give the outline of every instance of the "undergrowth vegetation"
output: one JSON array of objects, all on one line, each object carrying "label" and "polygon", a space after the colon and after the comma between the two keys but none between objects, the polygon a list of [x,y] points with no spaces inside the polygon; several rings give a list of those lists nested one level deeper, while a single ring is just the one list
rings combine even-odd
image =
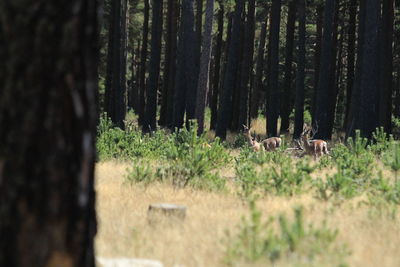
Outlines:
[{"label": "undergrowth vegetation", "polygon": [[249,205],[250,209],[250,213],[248,217],[243,217],[241,223],[237,226],[238,230],[236,234],[232,235],[228,230],[227,234],[226,243],[227,250],[225,259],[229,266],[242,266],[257,262],[267,262],[272,265],[282,259],[290,259],[290,266],[296,266],[300,265],[309,266],[316,266],[322,262],[321,258],[327,258],[332,265],[340,266],[349,252],[345,244],[334,244],[338,231],[327,227],[325,222],[317,226],[311,223],[307,224],[303,215],[304,212],[302,207],[295,207],[293,219],[284,214],[282,214],[277,217],[270,216],[264,221],[261,213],[257,208],[254,201],[250,201]]},{"label": "undergrowth vegetation", "polygon": [[294,209],[294,219],[289,216],[270,217],[264,222],[253,200],[259,198],[274,196],[291,198],[308,192],[321,201],[332,201],[339,203],[357,197],[362,197],[364,204],[372,206],[389,207],[395,214],[400,203],[400,182],[397,177],[400,167],[400,145],[381,129],[375,131],[373,142],[369,142],[357,132],[354,139],[348,139],[346,144],[338,143],[330,147],[330,153],[315,161],[309,156],[294,156],[287,142],[275,152],[253,152],[248,146],[243,136],[238,134],[232,143],[222,142],[217,138],[211,142],[205,135],[198,136],[196,125],[173,132],[160,129],[149,134],[143,134],[133,126],[123,130],[113,127],[107,117],[103,116],[98,127],[97,148],[99,161],[114,159],[132,162],[125,180],[128,185],[140,184],[146,186],[155,183],[167,183],[177,188],[189,187],[200,190],[229,192],[237,195],[246,203],[250,203],[250,217],[242,219],[237,232],[228,234],[226,262],[231,265],[235,262],[256,262],[260,260],[267,260],[272,264],[282,258],[290,258],[301,264],[315,263],[323,252],[331,251],[337,261],[337,265],[343,263],[348,252],[343,245],[334,244],[338,232],[324,225],[305,224],[302,208]]}]

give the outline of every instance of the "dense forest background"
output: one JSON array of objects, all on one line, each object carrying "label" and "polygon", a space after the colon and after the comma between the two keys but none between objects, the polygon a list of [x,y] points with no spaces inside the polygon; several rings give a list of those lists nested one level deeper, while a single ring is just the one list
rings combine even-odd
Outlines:
[{"label": "dense forest background", "polygon": [[123,128],[126,111],[131,110],[138,115],[138,122],[144,133],[162,127],[173,129],[183,127],[195,118],[199,123],[199,132],[204,131],[204,117],[206,106],[210,109],[210,129],[215,130],[216,135],[224,139],[228,130],[236,132],[260,115],[266,117],[267,136],[273,136],[289,132],[298,138],[303,128],[304,121],[311,123],[318,130],[315,137],[330,140],[335,133],[343,132],[352,137],[358,128],[363,136],[369,138],[377,127],[382,127],[390,134],[400,118],[400,33],[398,1],[390,0],[379,1],[337,0],[316,1],[296,0],[164,0],[122,0],[114,1],[104,0],[101,28],[100,99],[101,111],[106,112],[117,126]]}]

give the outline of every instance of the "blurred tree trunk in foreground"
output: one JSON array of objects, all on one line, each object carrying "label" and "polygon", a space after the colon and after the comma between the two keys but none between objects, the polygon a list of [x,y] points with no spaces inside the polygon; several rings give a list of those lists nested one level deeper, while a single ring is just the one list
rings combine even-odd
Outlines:
[{"label": "blurred tree trunk in foreground", "polygon": [[0,84],[0,136],[2,143],[0,150],[0,266],[94,266],[94,254],[93,241],[96,231],[94,178],[96,110],[98,78],[97,72],[98,64],[97,1],[92,0],[46,1],[23,1],[0,1]]}]

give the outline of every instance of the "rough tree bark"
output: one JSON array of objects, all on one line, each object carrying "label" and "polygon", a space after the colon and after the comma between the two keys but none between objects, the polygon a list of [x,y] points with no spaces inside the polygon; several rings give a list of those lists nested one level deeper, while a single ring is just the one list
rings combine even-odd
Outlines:
[{"label": "rough tree bark", "polygon": [[237,0],[232,23],[232,28],[230,41],[228,45],[228,51],[227,60],[222,91],[220,105],[218,111],[217,126],[216,131],[216,135],[222,139],[226,139],[226,134],[229,123],[231,121],[232,105],[232,94],[234,91],[238,66],[238,55],[240,46],[240,42],[239,38],[236,38],[240,35],[241,15],[243,10],[244,2],[243,0]]},{"label": "rough tree bark", "polygon": [[193,95],[196,89],[194,87],[196,83],[195,70],[194,66],[195,62],[194,48],[193,43],[195,38],[194,25],[194,19],[193,0],[182,0],[182,14],[179,37],[176,76],[175,80],[174,101],[173,120],[172,127],[177,128],[183,128],[185,109],[187,114],[186,118],[193,118],[193,114],[189,114],[189,110],[194,112],[194,107],[189,106],[190,102],[186,99]]},{"label": "rough tree bark", "polygon": [[218,32],[216,40],[215,50],[214,63],[214,73],[212,87],[212,93],[210,105],[211,111],[211,116],[210,129],[213,130],[215,129],[216,125],[218,103],[220,83],[221,64],[222,48],[223,38],[224,20],[224,5],[223,0],[219,0],[218,23]]},{"label": "rough tree bark", "polygon": [[156,124],[157,98],[159,75],[160,71],[161,51],[161,45],[162,27],[163,21],[162,17],[163,13],[163,1],[153,0],[152,9],[151,50],[150,60],[149,65],[149,76],[146,88],[147,88],[146,104],[145,111],[145,119],[143,125],[143,131],[148,132],[156,129]]},{"label": "rough tree bark", "polygon": [[109,55],[108,57],[106,82],[105,105],[104,109],[115,125],[123,129],[124,127],[124,121],[126,113],[126,64],[127,60],[126,55],[126,49],[127,41],[126,34],[127,0],[118,0],[111,3],[112,14],[110,21],[108,51]]},{"label": "rough tree bark", "polygon": [[160,115],[159,124],[162,126],[167,126],[171,123],[172,117],[172,107],[173,93],[175,79],[176,65],[177,32],[177,25],[178,21],[177,14],[178,13],[176,0],[168,0],[168,3],[166,19],[166,26],[167,26],[165,42],[165,67],[163,75],[163,85],[161,101]]},{"label": "rough tree bark", "polygon": [[379,47],[378,43],[379,37],[378,31],[380,15],[380,2],[373,0],[365,0],[365,24],[363,40],[362,59],[360,78],[360,94],[359,105],[356,109],[354,119],[354,129],[359,129],[362,136],[370,139],[378,124],[379,118],[378,114],[379,102],[379,75],[377,75],[379,67]]},{"label": "rough tree bark", "polygon": [[146,66],[148,50],[148,46],[149,24],[149,15],[150,11],[149,2],[151,0],[144,0],[144,18],[143,23],[142,44],[140,66],[140,72],[139,89],[140,87],[139,96],[139,119],[138,121],[139,125],[143,125],[144,121],[145,114],[144,113],[145,109],[146,89]]},{"label": "rough tree bark", "polygon": [[[201,55],[202,43],[203,13],[203,0],[196,0],[196,12],[195,17],[196,15],[195,22],[195,56],[196,56],[195,60],[196,74],[195,72],[196,77],[197,77],[200,70],[200,60]],[[197,89],[197,85],[196,83],[196,87]]]},{"label": "rough tree bark", "polygon": [[240,93],[241,91],[240,100],[240,108],[238,125],[241,127],[241,125],[249,125],[248,120],[248,114],[249,109],[248,102],[250,90],[250,80],[252,76],[253,70],[254,39],[255,37],[255,0],[249,0],[248,4],[248,8],[245,29],[245,38],[243,58],[241,74]]},{"label": "rough tree bark", "polygon": [[337,60],[340,48],[340,44],[338,44],[339,39],[340,5],[340,1],[338,1],[335,7],[333,24],[332,39],[333,48],[332,50],[332,54],[331,73],[329,85],[330,86],[329,91],[330,92],[329,99],[329,103],[327,119],[327,128],[326,126],[327,136],[330,138],[332,136],[333,128],[338,97],[339,87],[338,81],[340,77],[340,67],[338,62],[341,58]]},{"label": "rough tree bark", "polygon": [[230,123],[228,129],[233,132],[237,132],[241,128],[239,124],[240,102],[241,93],[241,89],[242,69],[244,53],[245,33],[245,10],[243,10],[241,22],[240,26],[241,30],[240,31],[240,35],[238,38],[240,43],[239,47],[239,51],[237,57],[237,61],[238,61],[236,77],[234,89],[234,92],[232,96],[232,101],[233,105],[232,108],[232,114]]},{"label": "rough tree bark", "polygon": [[323,13],[324,15],[324,5],[320,2],[317,3],[316,11],[317,15],[316,24],[316,42],[314,60],[314,82],[313,89],[311,113],[313,121],[312,124],[314,124],[316,104],[317,98],[318,87],[320,68],[321,53],[322,35]]},{"label": "rough tree bark", "polygon": [[131,53],[132,55],[130,65],[131,77],[128,84],[128,108],[131,108],[134,112],[138,113],[138,105],[139,93],[138,88],[136,83],[137,77],[137,55],[135,49],[135,45],[136,44],[132,43],[131,48]]},{"label": "rough tree bark", "polygon": [[214,4],[214,0],[207,0],[206,9],[205,26],[204,30],[203,39],[202,49],[200,63],[200,70],[197,85],[196,108],[196,118],[198,122],[198,134],[203,133],[204,127],[204,115],[206,103],[206,98],[208,90],[209,84],[209,74],[210,62],[212,46],[212,33]]},{"label": "rough tree bark", "polygon": [[305,78],[305,74],[306,52],[305,48],[306,36],[306,25],[305,4],[305,0],[299,0],[298,5],[298,16],[299,20],[298,33],[299,37],[298,42],[298,63],[297,67],[296,88],[295,111],[295,121],[293,139],[299,139],[303,129],[304,119],[304,100]]},{"label": "rough tree bark", "polygon": [[259,110],[259,106],[261,93],[263,85],[263,76],[265,57],[264,58],[265,49],[266,37],[268,21],[268,7],[265,6],[262,15],[260,16],[262,19],[260,36],[258,49],[256,63],[256,71],[253,84],[250,109],[250,118],[252,119],[257,118]]},{"label": "rough tree bark", "polygon": [[357,0],[350,0],[348,9],[349,11],[348,33],[347,48],[347,74],[346,97],[346,110],[344,123],[343,128],[345,128],[348,123],[348,119],[351,101],[352,92],[354,81],[355,54],[356,29],[356,19],[357,9],[358,3],[357,5]]},{"label": "rough tree bark", "polygon": [[315,138],[324,139],[330,139],[330,136],[328,132],[328,114],[329,112],[331,91],[332,87],[330,83],[332,75],[333,51],[333,26],[335,10],[336,0],[326,0],[325,4],[323,29],[324,29],[322,40],[322,46],[320,66],[319,79],[317,90],[317,94],[315,112],[315,119],[313,120],[318,127],[318,131],[315,136]]},{"label": "rough tree bark", "polygon": [[290,0],[289,5],[286,32],[286,46],[285,51],[286,55],[285,62],[285,70],[284,79],[282,100],[281,113],[281,124],[280,131],[283,133],[288,132],[289,128],[289,116],[292,109],[292,105],[291,96],[293,91],[292,88],[292,75],[293,67],[292,69],[293,55],[293,51],[294,35],[297,5],[298,0]]},{"label": "rough tree bark", "polygon": [[0,137],[2,141],[0,154],[0,266],[83,266],[94,266],[94,238],[96,231],[94,177],[96,122],[97,116],[98,66],[97,0],[63,0],[42,2],[30,1],[1,1],[0,6],[0,95]]},{"label": "rough tree bark", "polygon": [[267,120],[267,136],[277,136],[278,116],[279,116],[280,102],[279,95],[280,97],[279,84],[279,37],[281,13],[281,0],[273,0],[272,3],[270,19],[270,28],[268,60],[269,65],[268,82],[267,112],[266,116]]},{"label": "rough tree bark", "polygon": [[361,73],[363,61],[363,50],[364,42],[365,28],[366,8],[365,1],[360,1],[359,4],[358,26],[357,43],[357,59],[355,68],[355,72],[354,83],[352,87],[351,103],[349,108],[347,125],[346,126],[346,139],[349,137],[354,136],[355,128],[355,116],[358,111],[358,108],[360,104],[360,96],[361,88],[360,90]]},{"label": "rough tree bark", "polygon": [[382,26],[380,42],[380,86],[381,90],[379,108],[379,126],[384,127],[385,132],[390,133],[391,131],[392,100],[392,87],[393,79],[392,75],[393,69],[393,42],[394,4],[394,0],[384,0],[382,7],[382,17],[381,22]]}]

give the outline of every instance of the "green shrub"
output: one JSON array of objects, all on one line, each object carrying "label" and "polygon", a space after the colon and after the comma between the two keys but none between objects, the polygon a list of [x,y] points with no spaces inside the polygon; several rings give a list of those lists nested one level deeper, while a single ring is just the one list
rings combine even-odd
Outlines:
[{"label": "green shrub", "polygon": [[[225,180],[221,178],[218,172],[219,168],[230,162],[230,156],[217,138],[212,144],[208,144],[203,136],[197,136],[197,129],[195,124],[189,130],[183,129],[172,134],[168,134],[163,131],[156,131],[150,136],[134,132],[119,131],[126,135],[129,140],[122,142],[127,145],[131,143],[132,147],[124,146],[124,151],[126,151],[127,157],[136,158],[157,159],[162,161],[162,166],[156,167],[151,179],[149,175],[140,176],[139,174],[144,171],[139,167],[134,167],[130,172],[127,178],[134,182],[144,183],[158,181],[160,182],[169,181],[176,187],[184,187],[189,186],[200,189],[207,190],[220,190],[224,188],[225,184]],[[122,153],[118,153],[117,156],[122,156]],[[108,143],[114,144],[112,141]]]},{"label": "green shrub", "polygon": [[294,168],[292,160],[287,160],[271,167],[272,168],[265,168],[261,174],[261,178],[265,181],[263,185],[265,192],[271,192],[279,195],[292,196],[304,192],[305,186],[311,179],[310,174],[313,169],[302,161],[298,161]]},{"label": "green shrub", "polygon": [[372,191],[371,189],[370,198],[370,204],[374,204],[383,202],[387,204],[389,204],[400,205],[400,182],[394,181],[396,182],[392,183],[387,179],[386,179],[380,174],[378,178],[374,180],[374,186]]},{"label": "green shrub", "polygon": [[141,183],[145,185],[148,185],[156,180],[156,176],[149,165],[142,162],[138,162],[136,163],[135,163],[133,168],[129,170],[128,174],[126,177],[126,182],[132,185],[132,184],[137,183]]},{"label": "green shrub", "polygon": [[235,168],[236,174],[236,181],[239,185],[240,189],[239,194],[241,197],[248,198],[254,194],[261,184],[261,180],[256,170],[254,165],[247,162],[240,164],[236,164]]},{"label": "green shrub", "polygon": [[394,144],[390,147],[392,148],[384,154],[383,161],[385,165],[391,168],[391,169],[395,174],[395,181],[397,184],[398,180],[398,172],[400,169],[400,145],[398,144]]},{"label": "green shrub", "polygon": [[[262,261],[266,261],[271,264],[281,260],[290,259],[290,263],[295,265],[305,261],[309,264],[314,262],[318,256],[331,255],[341,264],[348,253],[344,246],[333,246],[339,231],[328,228],[324,222],[319,228],[311,224],[306,226],[304,221],[302,208],[294,208],[294,220],[288,219],[285,215],[281,215],[277,218],[273,217],[269,217],[266,221],[262,221],[261,213],[256,207],[254,201],[250,201],[250,214],[249,218],[242,218],[241,222],[238,226],[238,232],[233,236],[228,230],[227,235],[227,241],[226,260],[229,265],[236,265],[254,263]],[[273,225],[278,224],[278,229]]]},{"label": "green shrub", "polygon": [[371,145],[371,149],[375,154],[379,156],[380,155],[390,148],[390,147],[393,142],[393,137],[385,132],[383,127],[381,127],[376,129],[376,130],[373,134],[373,142]]},{"label": "green shrub", "polygon": [[[236,172],[236,180],[240,189],[240,195],[244,197],[250,197],[253,193],[262,192],[290,196],[303,192],[307,184],[311,179],[310,174],[314,169],[306,159],[294,162],[291,158],[276,152],[268,152],[264,153],[254,153],[255,156],[251,155],[247,158],[243,154],[237,159],[235,168]],[[259,159],[262,158],[261,162],[268,162],[269,164],[257,171],[257,165],[259,162],[254,159]]]},{"label": "green shrub", "polygon": [[240,133],[236,135],[234,140],[232,144],[232,148],[242,148],[250,146],[248,144],[247,138],[243,135],[245,134]]}]

